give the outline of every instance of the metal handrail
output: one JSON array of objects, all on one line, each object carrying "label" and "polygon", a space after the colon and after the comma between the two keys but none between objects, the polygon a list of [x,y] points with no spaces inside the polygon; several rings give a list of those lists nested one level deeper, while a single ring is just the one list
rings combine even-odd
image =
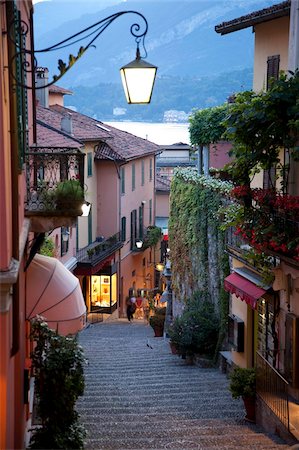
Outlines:
[{"label": "metal handrail", "polygon": [[289,409],[289,401],[288,386],[289,384],[273,366],[257,351],[256,356],[257,378],[256,387],[257,394],[274,413],[286,428],[290,432]]}]

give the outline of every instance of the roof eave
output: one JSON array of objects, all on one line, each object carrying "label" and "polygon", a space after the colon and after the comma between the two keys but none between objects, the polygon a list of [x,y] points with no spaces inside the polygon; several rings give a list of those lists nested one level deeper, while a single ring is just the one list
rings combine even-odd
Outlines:
[{"label": "roof eave", "polygon": [[261,9],[260,14],[254,17],[250,16],[251,15],[241,17],[228,22],[223,23],[215,26],[215,31],[222,35],[227,34],[256,25],[262,23],[270,21],[283,17],[290,15],[290,5],[286,4],[286,1],[281,8],[274,11],[273,10],[269,11],[268,9],[262,10]]}]

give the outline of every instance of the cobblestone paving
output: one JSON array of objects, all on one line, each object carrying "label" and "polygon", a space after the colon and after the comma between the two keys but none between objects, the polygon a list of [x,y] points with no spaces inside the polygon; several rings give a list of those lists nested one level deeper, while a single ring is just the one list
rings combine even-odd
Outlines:
[{"label": "cobblestone paving", "polygon": [[227,387],[228,383],[226,376],[216,369],[203,369],[196,366],[189,366],[179,357],[171,354],[168,341],[162,338],[154,338],[152,329],[140,322],[129,323],[122,320],[91,325],[80,334],[80,343],[84,347],[89,363],[85,370],[86,386],[84,395],[77,403],[82,424],[89,430],[84,449],[117,449],[142,450],[166,449],[233,450],[237,449],[264,450],[284,449],[290,448],[277,437],[265,434],[256,426],[245,422],[242,402],[232,399]]}]

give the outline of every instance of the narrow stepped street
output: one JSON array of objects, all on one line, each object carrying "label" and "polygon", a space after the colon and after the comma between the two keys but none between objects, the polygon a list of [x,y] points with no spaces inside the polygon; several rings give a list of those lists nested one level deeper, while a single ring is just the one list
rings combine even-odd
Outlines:
[{"label": "narrow stepped street", "polygon": [[266,435],[255,425],[249,424],[243,420],[244,414],[242,402],[232,399],[228,389],[228,379],[217,369],[207,369],[186,365],[185,361],[170,352],[168,341],[161,338],[154,338],[152,329],[140,321],[131,324],[124,320],[89,325],[80,335],[79,340],[85,351],[85,355],[89,362],[85,369],[86,386],[84,396],[80,398],[77,404],[81,420],[88,432],[84,449],[120,449],[178,449],[183,450],[191,449],[214,450],[252,449],[265,450],[290,448],[277,437]]}]

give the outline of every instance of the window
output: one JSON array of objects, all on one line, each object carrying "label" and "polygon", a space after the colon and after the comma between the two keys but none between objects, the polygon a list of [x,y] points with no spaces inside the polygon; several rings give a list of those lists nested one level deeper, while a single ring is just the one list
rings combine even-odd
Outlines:
[{"label": "window", "polygon": [[150,199],[149,202],[149,223],[152,224],[152,199]]},{"label": "window", "polygon": [[87,176],[90,177],[92,176],[92,152],[88,152],[87,155]]},{"label": "window", "polygon": [[141,162],[141,184],[143,187],[145,180],[145,163],[143,159]]},{"label": "window", "polygon": [[135,189],[135,163],[133,163],[132,166],[132,191],[136,190]]},{"label": "window", "polygon": [[121,182],[121,194],[125,194],[125,169],[126,168],[122,167],[120,172]]},{"label": "window", "polygon": [[88,217],[88,244],[89,246],[92,242],[92,207],[91,205],[90,211]]},{"label": "window", "polygon": [[135,244],[137,237],[137,210],[133,210],[131,213],[131,244],[130,246],[131,250],[134,246],[135,248]]},{"label": "window", "polygon": [[123,242],[126,241],[126,217],[122,217],[121,222],[121,239]]},{"label": "window", "polygon": [[273,81],[278,80],[279,76],[279,75],[280,55],[276,55],[268,57],[267,62],[267,90],[270,88]]},{"label": "window", "polygon": [[143,237],[143,227],[144,229],[143,220],[143,206],[142,206],[140,207],[139,208],[139,238],[142,239]]},{"label": "window", "polygon": [[149,172],[149,181],[152,181],[153,175],[153,161],[154,160],[150,159]]},{"label": "window", "polygon": [[63,256],[68,252],[69,246],[69,235],[70,237],[69,227],[61,227],[61,256]]},{"label": "window", "polygon": [[263,189],[271,189],[275,188],[276,182],[276,170],[275,166],[272,166],[270,169],[266,170],[263,171]]}]

